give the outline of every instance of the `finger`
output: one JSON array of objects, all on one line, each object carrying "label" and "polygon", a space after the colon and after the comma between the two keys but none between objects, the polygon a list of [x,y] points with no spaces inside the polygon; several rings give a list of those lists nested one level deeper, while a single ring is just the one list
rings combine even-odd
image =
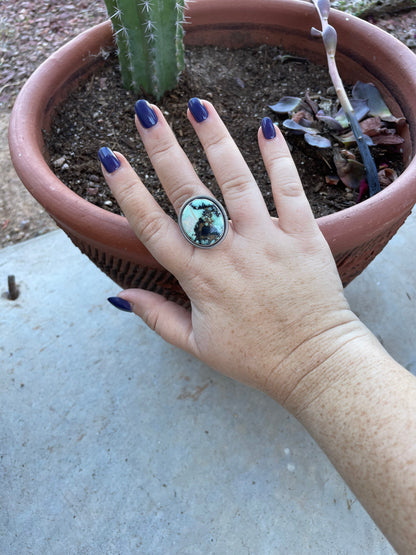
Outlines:
[{"label": "finger", "polygon": [[[270,117],[264,120],[258,134],[259,145],[262,155],[271,183],[273,195],[279,219],[279,227],[289,233],[296,234],[302,232],[316,232],[317,226],[311,208],[306,196],[295,165],[285,140],[279,129],[271,123]],[[273,128],[275,133],[273,138]]]},{"label": "finger", "polygon": [[166,215],[151,194],[146,188],[125,158],[119,153],[114,153],[109,149],[105,147],[100,149],[99,156],[102,163],[103,174],[119,205],[137,236],[161,264],[173,273],[184,264],[185,255],[192,247],[185,242],[176,223]]},{"label": "finger", "polygon": [[133,312],[137,315],[153,330],[165,340],[173,345],[193,354],[195,354],[195,350],[193,341],[191,312],[175,303],[167,300],[163,297],[153,292],[139,289],[130,289],[122,292],[119,296],[130,303]]},{"label": "finger", "polygon": [[158,107],[153,105],[149,105],[145,100],[139,100],[136,104],[136,126],[154,168],[177,214],[186,200],[195,195],[213,195],[202,183],[196,174],[190,161],[178,143],[175,136]]},{"label": "finger", "polygon": [[241,232],[245,229],[248,230],[254,226],[258,227],[259,223],[268,215],[267,209],[259,189],[244,159],[229,133],[226,127],[218,115],[211,103],[194,98],[189,103],[188,116],[203,146],[212,169],[223,194],[234,228]]}]

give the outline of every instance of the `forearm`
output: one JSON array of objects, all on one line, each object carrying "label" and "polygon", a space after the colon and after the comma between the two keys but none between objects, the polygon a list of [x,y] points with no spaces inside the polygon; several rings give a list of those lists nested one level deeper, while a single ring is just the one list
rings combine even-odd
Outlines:
[{"label": "forearm", "polygon": [[389,356],[378,342],[363,326],[364,333],[351,340],[324,361],[321,366],[304,378],[288,400],[287,405],[318,443],[379,527],[399,553],[416,553],[416,379]]}]

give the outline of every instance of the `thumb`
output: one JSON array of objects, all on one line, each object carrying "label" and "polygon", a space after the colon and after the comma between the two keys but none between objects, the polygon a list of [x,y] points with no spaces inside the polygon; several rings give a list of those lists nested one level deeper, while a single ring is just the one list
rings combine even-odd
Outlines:
[{"label": "thumb", "polygon": [[122,291],[118,296],[130,303],[133,312],[143,320],[145,324],[159,335],[165,340],[173,345],[193,354],[194,352],[191,339],[193,337],[192,328],[191,312],[175,303],[166,299],[160,295],[150,291],[139,289],[130,289]]}]

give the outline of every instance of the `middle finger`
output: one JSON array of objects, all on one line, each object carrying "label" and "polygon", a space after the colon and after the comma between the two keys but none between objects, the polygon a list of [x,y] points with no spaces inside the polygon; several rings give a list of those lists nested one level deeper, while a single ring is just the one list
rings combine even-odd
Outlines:
[{"label": "middle finger", "polygon": [[193,196],[200,195],[212,196],[211,192],[200,180],[196,174],[190,161],[178,143],[175,136],[160,110],[157,106],[151,105],[144,100],[140,100],[135,104],[136,118],[136,125],[152,164],[177,214],[186,200]]}]

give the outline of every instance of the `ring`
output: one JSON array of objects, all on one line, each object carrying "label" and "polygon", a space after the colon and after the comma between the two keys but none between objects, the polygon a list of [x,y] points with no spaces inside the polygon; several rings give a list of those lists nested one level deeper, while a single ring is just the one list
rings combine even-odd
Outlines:
[{"label": "ring", "polygon": [[216,199],[205,196],[194,196],[187,200],[182,207],[180,211],[178,221],[180,229],[182,233],[189,243],[196,247],[203,248],[210,248],[219,244],[226,236],[228,229],[228,219],[224,208]]}]

